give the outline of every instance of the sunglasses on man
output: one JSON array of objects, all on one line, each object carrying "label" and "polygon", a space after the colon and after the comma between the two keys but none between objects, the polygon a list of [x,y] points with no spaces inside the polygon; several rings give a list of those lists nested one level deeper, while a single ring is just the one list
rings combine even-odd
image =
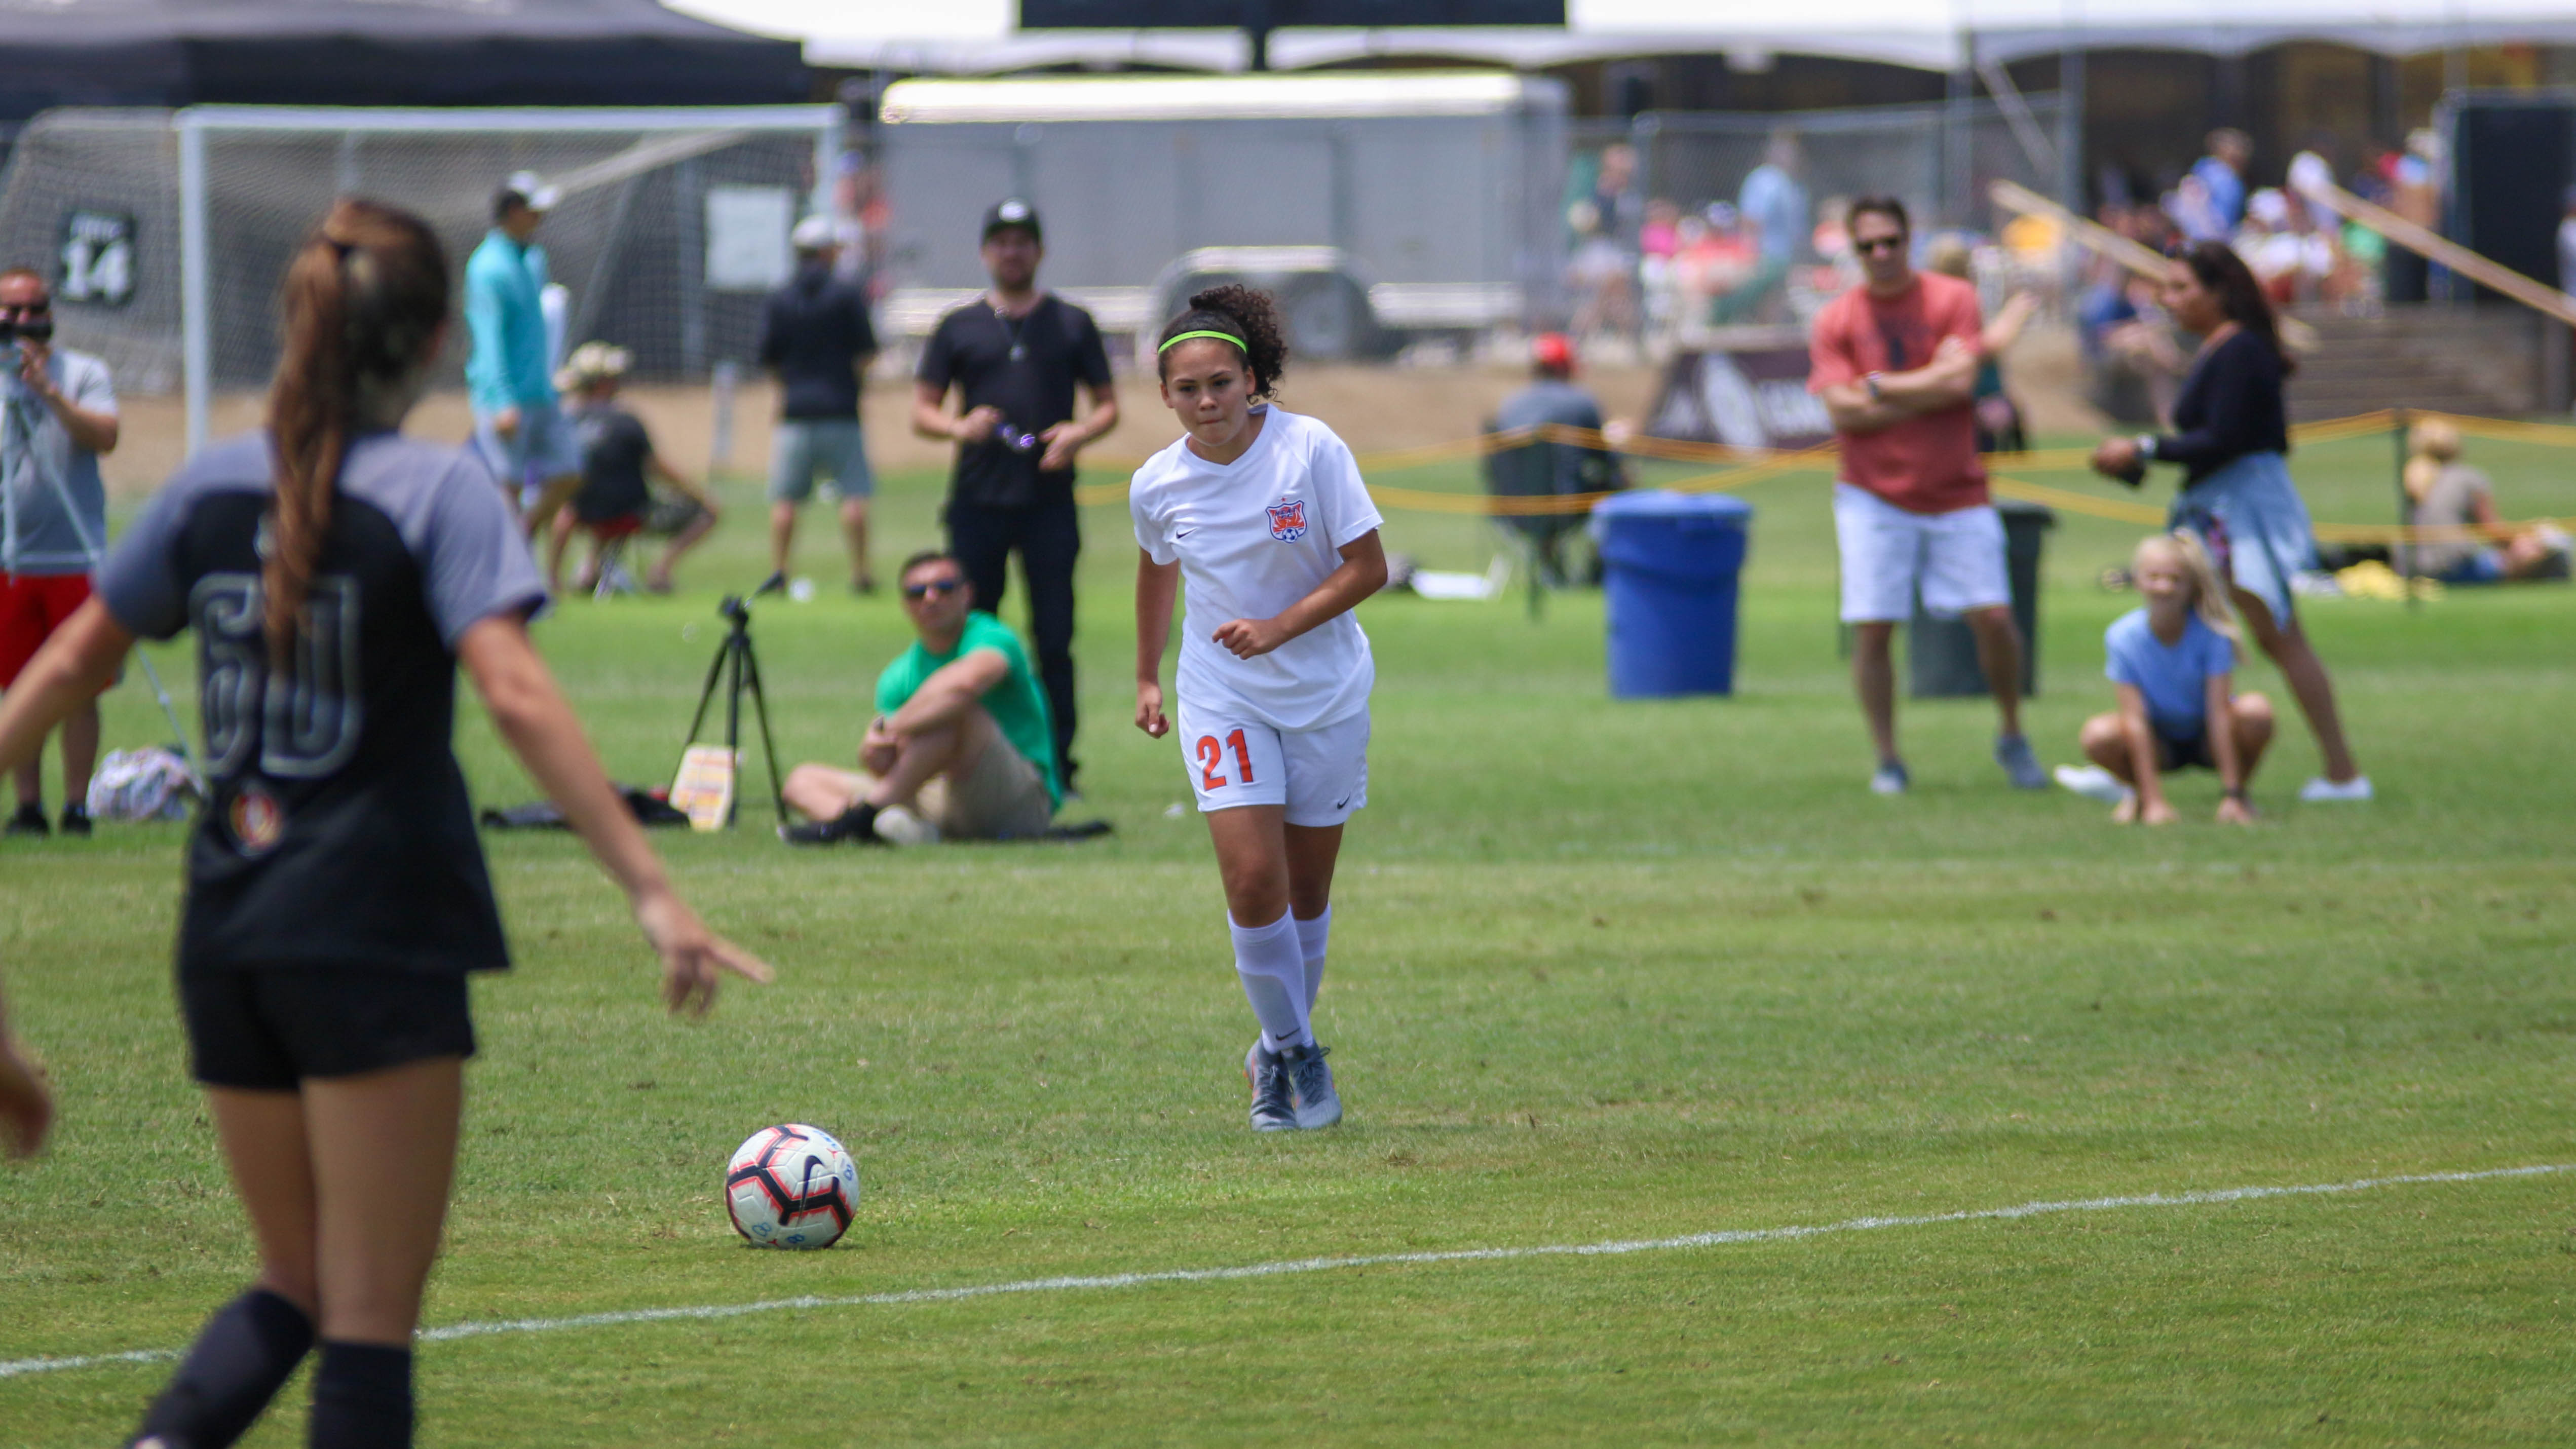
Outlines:
[{"label": "sunglasses on man", "polygon": [[1905,245],[1906,239],[1902,235],[1858,240],[1854,244],[1855,250],[1864,255],[1871,255],[1883,252],[1893,253],[1901,250]]},{"label": "sunglasses on man", "polygon": [[934,595],[944,597],[963,587],[965,581],[958,578],[944,578],[917,584],[902,585],[902,595],[907,601],[917,602]]}]

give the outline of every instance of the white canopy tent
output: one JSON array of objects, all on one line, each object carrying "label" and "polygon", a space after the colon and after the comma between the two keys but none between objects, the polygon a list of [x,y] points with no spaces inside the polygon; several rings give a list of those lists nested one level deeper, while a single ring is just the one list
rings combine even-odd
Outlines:
[{"label": "white canopy tent", "polygon": [[[1933,0],[1804,0],[1790,15],[1768,7],[1701,0],[1569,0],[1568,27],[1383,30],[1287,29],[1271,37],[1270,62],[1281,70],[1314,67],[1380,55],[1433,56],[1532,68],[1623,56],[1724,52],[1755,66],[1780,53],[1814,54],[1944,71],[2081,48],[2138,47],[2233,55],[2293,40],[2325,41],[2396,55],[2511,42],[2576,44],[2576,10],[2565,0]],[[731,27],[801,40],[810,65],[925,73],[992,74],[1045,66],[1142,64],[1214,71],[1243,70],[1250,52],[1244,36],[1231,30],[1025,31],[1016,28],[1017,0],[665,0],[670,6]]]}]

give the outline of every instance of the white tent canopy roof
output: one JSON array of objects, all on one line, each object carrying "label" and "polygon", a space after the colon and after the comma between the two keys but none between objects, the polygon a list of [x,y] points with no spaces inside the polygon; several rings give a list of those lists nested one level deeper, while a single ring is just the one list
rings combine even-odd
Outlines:
[{"label": "white tent canopy roof", "polygon": [[[1273,34],[1271,64],[1291,70],[1381,55],[1441,56],[1528,68],[1631,55],[1725,52],[1755,64],[1780,53],[1816,54],[1944,70],[1969,59],[2010,60],[2082,44],[2236,54],[2292,40],[2322,40],[2398,55],[2505,42],[2576,43],[2576,7],[2562,0],[1803,0],[1790,15],[1762,6],[1698,0],[1569,0],[1568,27],[1395,30],[1289,29]],[[733,27],[802,40],[809,65],[983,75],[1064,64],[1146,64],[1215,71],[1241,70],[1248,60],[1245,38],[1230,30],[1021,31],[1012,0],[664,0],[670,7]]]}]

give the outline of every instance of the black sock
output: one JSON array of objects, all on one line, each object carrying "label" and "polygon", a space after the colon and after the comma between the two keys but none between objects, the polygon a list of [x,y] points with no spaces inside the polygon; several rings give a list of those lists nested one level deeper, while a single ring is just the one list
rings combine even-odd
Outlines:
[{"label": "black sock", "polygon": [[874,836],[874,824],[880,808],[863,800],[849,807],[834,823],[842,828],[846,834],[861,838]]},{"label": "black sock", "polygon": [[137,1436],[137,1443],[160,1437],[170,1449],[225,1449],[249,1429],[315,1341],[313,1322],[291,1302],[266,1289],[254,1289],[221,1309],[208,1321],[183,1363],[149,1409]]},{"label": "black sock", "polygon": [[412,1384],[412,1353],[409,1348],[327,1341],[322,1344],[320,1365],[315,1377],[308,1443],[311,1449],[406,1449],[413,1443],[414,1407]]}]

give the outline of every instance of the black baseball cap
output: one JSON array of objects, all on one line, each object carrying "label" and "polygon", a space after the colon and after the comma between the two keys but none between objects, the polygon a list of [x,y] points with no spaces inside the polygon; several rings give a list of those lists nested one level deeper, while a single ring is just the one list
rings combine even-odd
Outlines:
[{"label": "black baseball cap", "polygon": [[1042,229],[1036,210],[1022,198],[1012,197],[996,203],[986,212],[979,239],[988,240],[998,231],[1008,228],[1025,229],[1033,240],[1042,240]]}]

